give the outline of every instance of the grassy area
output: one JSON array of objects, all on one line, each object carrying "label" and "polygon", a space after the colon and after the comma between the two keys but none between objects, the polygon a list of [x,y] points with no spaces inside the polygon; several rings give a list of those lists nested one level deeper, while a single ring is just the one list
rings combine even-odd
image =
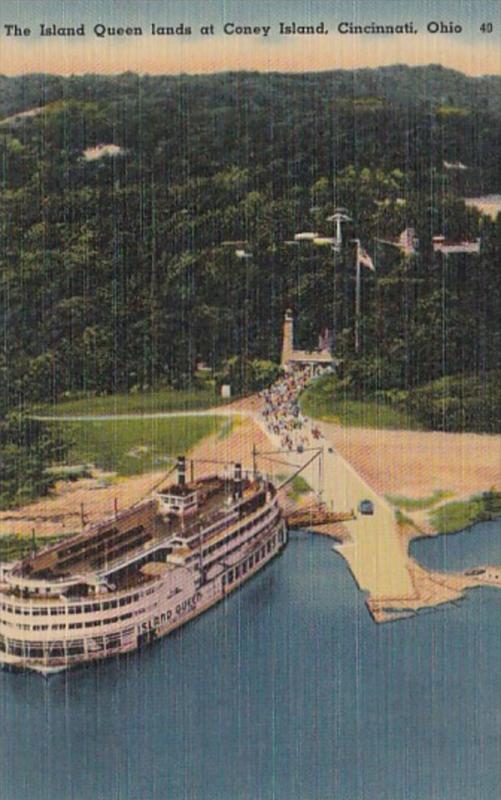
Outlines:
[{"label": "grassy area", "polygon": [[417,531],[419,531],[418,527],[411,518],[403,513],[400,509],[396,509],[395,516],[398,526],[409,527]]},{"label": "grassy area", "polygon": [[308,493],[312,491],[311,487],[305,479],[300,475],[296,475],[292,480],[289,486],[289,495],[292,499],[296,501],[303,495]]},{"label": "grassy area", "polygon": [[457,501],[446,504],[431,512],[430,519],[435,529],[440,533],[450,533],[462,530],[478,522],[487,521],[501,516],[501,492],[491,491],[473,497],[466,501]]},{"label": "grassy area", "polygon": [[242,419],[240,416],[233,416],[230,418],[220,420],[222,423],[217,432],[217,438],[219,442],[227,438],[237,425],[241,425]]},{"label": "grassy area", "polygon": [[105,396],[91,396],[63,401],[56,404],[47,404],[36,406],[36,414],[51,416],[105,415],[133,414],[196,410],[201,410],[231,402],[230,400],[223,400],[212,387],[189,391],[180,391],[167,388],[145,393],[120,394]]},{"label": "grassy area", "polygon": [[402,496],[386,495],[386,499],[392,504],[400,508],[406,509],[410,511],[427,509],[432,507],[444,499],[451,496],[450,492],[439,490],[437,490],[430,496],[422,498],[410,498]]},{"label": "grassy area", "polygon": [[[9,562],[18,560],[27,556],[33,551],[33,541],[31,536],[12,534],[4,536],[0,537],[0,562]],[[42,548],[59,541],[62,537],[58,536],[53,536],[41,538],[35,539],[35,550]]]},{"label": "grassy area", "polygon": [[186,452],[205,436],[219,433],[225,426],[228,433],[228,420],[218,417],[203,416],[193,417],[138,419],[115,419],[100,421],[90,421],[55,423],[60,424],[64,435],[72,442],[67,461],[74,463],[91,463],[102,469],[124,475],[138,474],[164,468],[170,463],[169,458]]},{"label": "grassy area", "polygon": [[481,375],[472,375],[462,374],[443,377],[417,387],[407,394],[405,401],[407,409],[429,429],[456,432],[478,432],[494,434],[501,432],[501,370],[493,370]]},{"label": "grassy area", "polygon": [[422,428],[413,416],[396,409],[389,404],[374,400],[365,401],[349,399],[336,390],[336,378],[329,376],[315,381],[302,395],[300,400],[301,408],[307,416],[330,422],[334,422],[347,427],[360,427],[382,429],[393,429],[418,430]]},{"label": "grassy area", "polygon": [[448,376],[417,387],[411,391],[381,390],[377,392],[357,395],[348,379],[343,380],[333,375],[323,377],[311,384],[301,397],[301,405],[305,415],[342,425],[381,429],[430,430],[458,432],[484,432],[493,434],[500,432],[501,406],[501,372],[492,370],[484,375],[462,375]]}]

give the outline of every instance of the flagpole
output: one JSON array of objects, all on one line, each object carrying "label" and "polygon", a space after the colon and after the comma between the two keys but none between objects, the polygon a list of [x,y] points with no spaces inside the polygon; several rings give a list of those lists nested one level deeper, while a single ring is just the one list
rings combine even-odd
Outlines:
[{"label": "flagpole", "polygon": [[336,221],[336,237],[339,247],[341,247],[342,243],[342,236],[341,221],[341,217],[342,216],[338,215]]},{"label": "flagpole", "polygon": [[355,298],[355,352],[358,353],[360,348],[359,328],[361,308],[361,275],[360,252],[360,239],[355,239],[356,247],[356,275]]}]

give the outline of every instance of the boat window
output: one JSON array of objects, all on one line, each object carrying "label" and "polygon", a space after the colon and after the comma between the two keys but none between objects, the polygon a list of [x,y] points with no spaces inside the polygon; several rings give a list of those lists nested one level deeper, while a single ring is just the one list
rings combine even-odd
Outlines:
[{"label": "boat window", "polygon": [[76,655],[83,655],[84,653],[84,649],[83,644],[81,645],[72,643],[68,643],[68,655],[70,656]]},{"label": "boat window", "polygon": [[27,657],[36,658],[43,658],[43,648],[41,647],[28,646],[26,650],[26,653]]}]

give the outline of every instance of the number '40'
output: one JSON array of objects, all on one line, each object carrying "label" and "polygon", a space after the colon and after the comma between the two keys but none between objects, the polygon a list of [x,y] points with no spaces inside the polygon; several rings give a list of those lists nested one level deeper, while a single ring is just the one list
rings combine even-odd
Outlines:
[{"label": "number '40'", "polygon": [[480,31],[483,33],[492,33],[493,31],[493,24],[489,22],[490,23],[482,23],[480,27]]}]

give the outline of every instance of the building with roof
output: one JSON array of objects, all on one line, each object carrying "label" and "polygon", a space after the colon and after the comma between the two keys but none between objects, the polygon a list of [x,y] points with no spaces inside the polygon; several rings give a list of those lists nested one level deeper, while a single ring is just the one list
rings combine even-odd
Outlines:
[{"label": "building with roof", "polygon": [[432,238],[433,250],[435,252],[439,252],[445,255],[452,254],[480,254],[480,237],[473,241],[447,241],[444,235],[437,235]]}]

